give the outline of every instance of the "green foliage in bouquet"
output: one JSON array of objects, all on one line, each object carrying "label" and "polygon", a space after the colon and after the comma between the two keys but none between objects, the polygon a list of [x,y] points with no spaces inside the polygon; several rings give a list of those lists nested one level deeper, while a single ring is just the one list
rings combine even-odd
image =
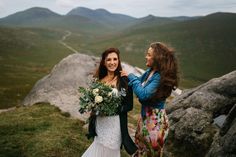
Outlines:
[{"label": "green foliage in bouquet", "polygon": [[121,97],[117,89],[106,85],[103,83],[97,81],[93,81],[89,87],[90,88],[79,87],[79,92],[81,93],[80,100],[80,107],[79,111],[82,115],[85,112],[92,112],[96,114],[97,115],[104,116],[108,116],[117,115],[119,111],[119,108],[121,104]]}]

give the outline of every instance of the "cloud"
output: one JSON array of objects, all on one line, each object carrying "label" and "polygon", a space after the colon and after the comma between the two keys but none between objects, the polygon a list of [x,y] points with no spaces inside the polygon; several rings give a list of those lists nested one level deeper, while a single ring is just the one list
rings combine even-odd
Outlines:
[{"label": "cloud", "polygon": [[0,14],[4,13],[6,11],[5,8],[6,8],[3,2],[1,0],[0,2]]},{"label": "cloud", "polygon": [[191,10],[195,11],[206,10],[216,10],[214,9],[226,10],[228,8],[234,8],[236,7],[236,3],[235,0],[227,0],[227,2],[223,0],[213,0],[215,1],[207,0],[191,0],[193,1],[185,0],[174,0],[174,4],[173,2],[169,7],[173,9],[174,10],[180,9],[185,10]]},{"label": "cloud", "polygon": [[76,0],[58,0],[56,1],[56,5],[58,5],[60,7],[65,8],[69,8],[73,7],[76,2],[74,1]]},{"label": "cloud", "polygon": [[0,9],[4,8],[4,5],[2,1],[0,1]]},{"label": "cloud", "polygon": [[236,10],[236,4],[235,0],[226,0],[228,1],[220,0],[213,0],[215,1],[209,0],[165,0],[165,2],[161,0],[156,4],[158,10],[152,9],[151,12],[158,16],[179,16],[184,15],[188,16],[205,15],[215,12],[221,11],[230,12],[235,12]]}]

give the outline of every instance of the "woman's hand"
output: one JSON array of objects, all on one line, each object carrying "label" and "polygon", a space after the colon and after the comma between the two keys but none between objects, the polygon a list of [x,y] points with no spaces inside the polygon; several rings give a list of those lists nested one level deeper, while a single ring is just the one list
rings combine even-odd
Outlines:
[{"label": "woman's hand", "polygon": [[121,76],[121,77],[126,76],[127,77],[128,76],[128,72],[124,70],[122,70],[121,72],[120,70]]}]

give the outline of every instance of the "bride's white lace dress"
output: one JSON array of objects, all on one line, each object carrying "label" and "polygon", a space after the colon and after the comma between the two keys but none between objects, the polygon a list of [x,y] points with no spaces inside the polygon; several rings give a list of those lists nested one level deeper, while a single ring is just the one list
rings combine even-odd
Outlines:
[{"label": "bride's white lace dress", "polygon": [[120,157],[121,136],[120,121],[119,117],[117,114],[116,116],[100,117],[98,116],[96,120],[96,129],[97,137],[96,135],[93,142],[90,146],[85,152],[82,156],[83,157]]}]

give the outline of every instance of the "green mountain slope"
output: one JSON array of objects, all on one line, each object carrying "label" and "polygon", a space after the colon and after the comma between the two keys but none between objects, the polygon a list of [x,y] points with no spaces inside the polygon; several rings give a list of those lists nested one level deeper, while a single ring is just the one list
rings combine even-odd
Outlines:
[{"label": "green mountain slope", "polygon": [[134,25],[129,28],[132,29],[139,29],[152,26],[163,25],[171,23],[179,22],[176,20],[164,17],[157,17],[152,15],[148,15],[148,16],[138,19],[138,20]]},{"label": "green mountain slope", "polygon": [[45,21],[50,20],[54,18],[59,18],[62,16],[58,14],[51,11],[51,10],[44,8],[36,7],[15,13],[4,18],[0,19],[0,24],[17,26],[32,25],[37,22],[40,23],[41,21],[41,23]]},{"label": "green mountain slope", "polygon": [[[113,46],[120,48],[124,60],[134,65],[144,68],[144,51],[151,42],[156,41],[162,41],[175,48],[180,62],[181,71],[183,78],[182,86],[187,87],[192,87],[204,82],[214,77],[217,77],[236,69],[236,62],[235,64],[236,52],[235,46],[236,40],[236,30],[235,32],[236,24],[236,14],[226,13],[218,13],[209,15],[198,19],[172,23],[163,25],[152,25],[137,29],[133,28],[121,33],[111,36],[107,36],[88,43],[83,45],[82,49],[86,49],[90,51],[97,52],[97,54],[101,53],[101,50]],[[68,42],[72,42],[69,39]]]},{"label": "green mountain slope", "polygon": [[21,102],[21,101],[31,89],[35,82],[44,76],[50,71],[52,67],[71,52],[59,44],[58,40],[60,40],[64,34],[64,32],[42,29],[16,28],[12,28],[0,27],[0,71],[1,75],[0,80],[0,108],[4,108],[17,105]]}]

